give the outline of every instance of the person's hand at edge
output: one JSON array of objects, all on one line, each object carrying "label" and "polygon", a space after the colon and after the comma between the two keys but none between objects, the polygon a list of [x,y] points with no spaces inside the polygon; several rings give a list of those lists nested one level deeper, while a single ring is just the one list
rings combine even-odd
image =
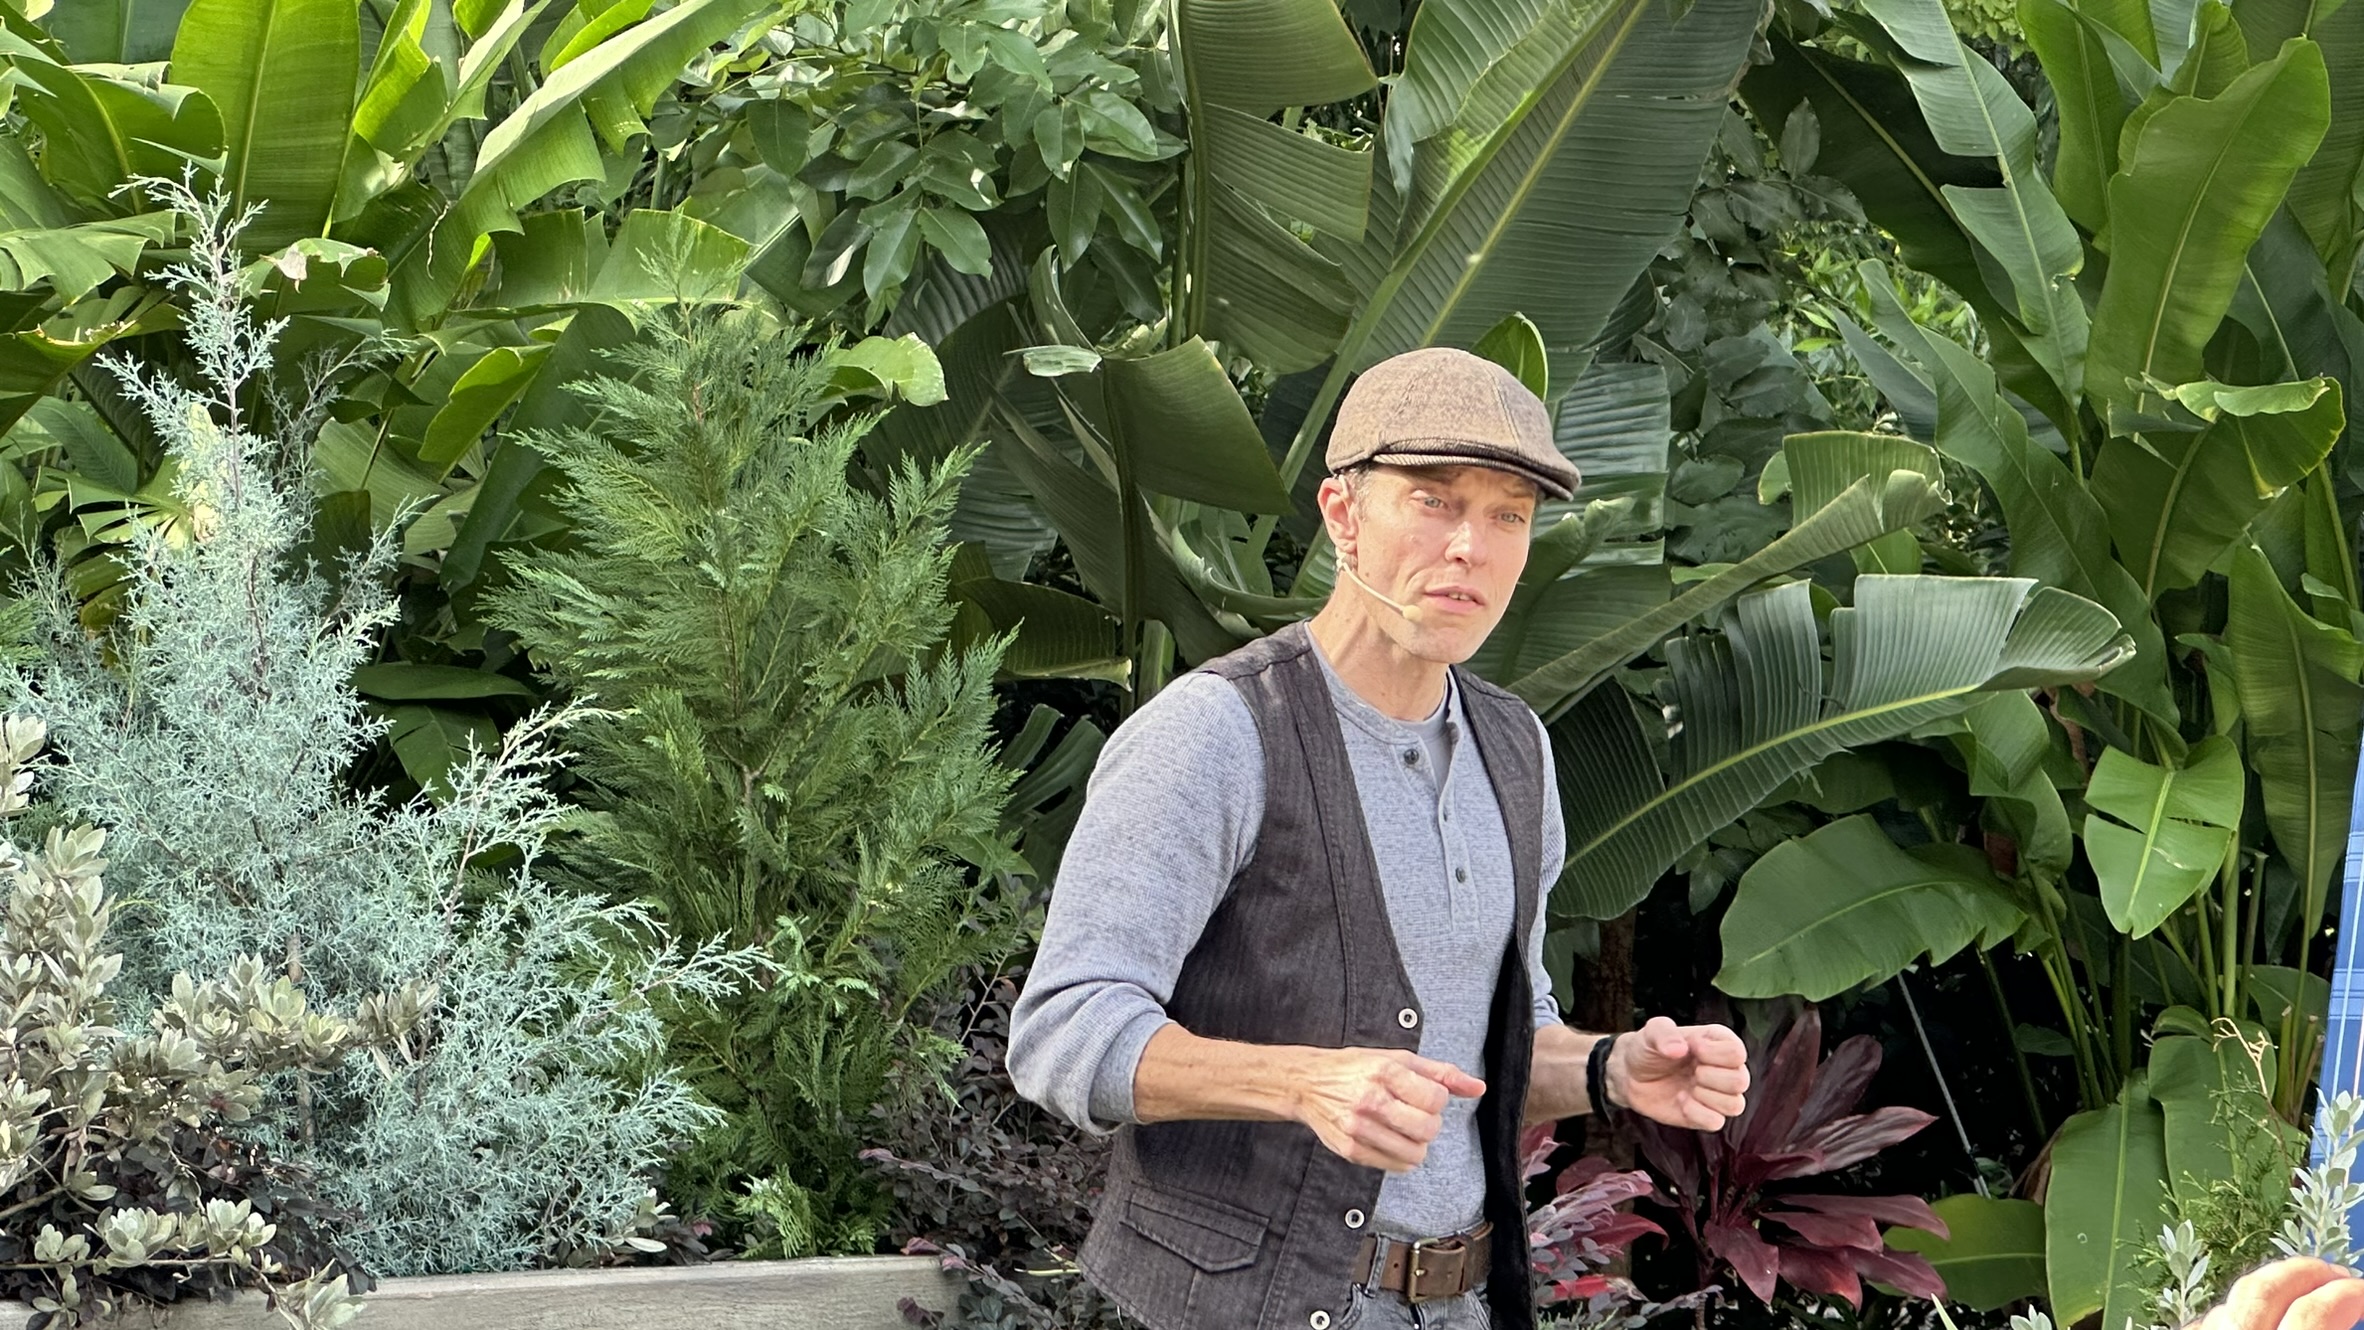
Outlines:
[{"label": "person's hand at edge", "polygon": [[2193,1324],[2193,1330],[2351,1330],[2364,1320],[2364,1278],[2318,1259],[2298,1257],[2272,1262],[2236,1280],[2222,1302]]}]

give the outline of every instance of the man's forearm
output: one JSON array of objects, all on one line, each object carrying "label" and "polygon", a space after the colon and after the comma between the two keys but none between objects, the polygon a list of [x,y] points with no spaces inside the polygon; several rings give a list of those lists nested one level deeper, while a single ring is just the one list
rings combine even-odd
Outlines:
[{"label": "man's forearm", "polygon": [[1192,1034],[1178,1024],[1168,1024],[1151,1037],[1143,1050],[1134,1075],[1134,1115],[1143,1123],[1190,1120],[1296,1121],[1298,1070],[1305,1061],[1308,1049],[1211,1039]]},{"label": "man's forearm", "polygon": [[1580,1032],[1566,1025],[1548,1025],[1537,1028],[1524,1119],[1528,1124],[1553,1121],[1588,1113],[1591,1109],[1586,1067],[1593,1045],[1605,1036]]}]

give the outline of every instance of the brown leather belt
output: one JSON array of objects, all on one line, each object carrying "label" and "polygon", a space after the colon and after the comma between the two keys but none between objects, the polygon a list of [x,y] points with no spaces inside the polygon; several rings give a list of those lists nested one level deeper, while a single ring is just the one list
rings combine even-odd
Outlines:
[{"label": "brown leather belt", "polygon": [[1483,1222],[1463,1233],[1415,1242],[1377,1236],[1365,1237],[1354,1268],[1362,1275],[1358,1282],[1372,1281],[1377,1290],[1402,1294],[1407,1302],[1416,1304],[1460,1296],[1487,1281],[1491,1250],[1491,1222]]}]

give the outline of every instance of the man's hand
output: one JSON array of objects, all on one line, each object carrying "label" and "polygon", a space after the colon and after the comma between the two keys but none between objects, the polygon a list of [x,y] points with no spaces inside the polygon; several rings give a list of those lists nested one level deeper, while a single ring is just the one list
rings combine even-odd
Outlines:
[{"label": "man's hand", "polygon": [[1730,1029],[1721,1025],[1678,1026],[1664,1016],[1651,1018],[1640,1030],[1620,1037],[1610,1053],[1604,1090],[1611,1102],[1665,1124],[1705,1131],[1717,1130],[1743,1110],[1749,1081],[1745,1045]]},{"label": "man's hand", "polygon": [[1312,1051],[1297,1076],[1294,1117],[1311,1128],[1325,1147],[1350,1162],[1399,1173],[1419,1166],[1442,1128],[1444,1110],[1452,1098],[1477,1098],[1485,1093],[1485,1083],[1450,1064],[1427,1059],[1402,1050],[1342,1049]]},{"label": "man's hand", "polygon": [[2196,1323],[2197,1330],[2350,1330],[2364,1319],[2364,1280],[2327,1263],[2309,1258],[2291,1258],[2269,1264],[2236,1281],[2223,1302]]}]

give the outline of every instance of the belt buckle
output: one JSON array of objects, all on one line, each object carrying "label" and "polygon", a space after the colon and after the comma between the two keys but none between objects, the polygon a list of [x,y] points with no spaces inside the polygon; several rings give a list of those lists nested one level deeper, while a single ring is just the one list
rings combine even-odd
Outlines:
[{"label": "belt buckle", "polygon": [[1448,1237],[1417,1240],[1412,1243],[1405,1289],[1403,1295],[1408,1304],[1415,1305],[1457,1297],[1458,1293],[1423,1294],[1421,1284],[1426,1271],[1422,1258],[1429,1253],[1446,1254],[1466,1254],[1467,1244],[1464,1235],[1453,1235]]}]

